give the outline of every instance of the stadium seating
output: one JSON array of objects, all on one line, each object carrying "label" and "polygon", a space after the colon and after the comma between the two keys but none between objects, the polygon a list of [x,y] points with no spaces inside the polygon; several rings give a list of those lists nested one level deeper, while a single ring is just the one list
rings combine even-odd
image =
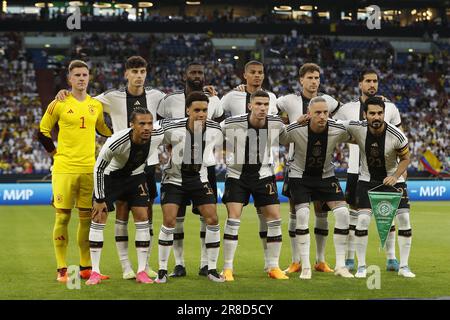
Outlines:
[{"label": "stadium seating", "polygon": [[[373,40],[353,40],[321,37],[283,36],[259,36],[260,48],[264,50],[266,77],[265,87],[273,91],[278,96],[299,90],[298,77],[298,67],[305,62],[317,62],[323,69],[321,90],[345,103],[358,97],[358,70],[372,65],[381,75],[379,92],[397,105],[401,112],[403,127],[409,137],[412,154],[411,170],[420,170],[419,158],[422,152],[428,148],[448,167],[450,163],[448,148],[448,121],[442,121],[448,117],[449,72],[449,55],[450,45],[436,41],[437,50],[430,55],[414,53],[401,54],[395,52],[388,42]],[[89,93],[94,95],[111,88],[124,85],[123,73],[125,60],[128,56],[140,54],[150,61],[148,84],[168,93],[183,87],[182,74],[187,63],[196,60],[205,64],[207,82],[215,86],[220,96],[240,84],[242,71],[231,52],[217,50],[213,47],[209,34],[158,34],[144,35],[83,33],[72,36],[72,51],[61,61],[61,65],[74,58],[85,59],[91,66],[93,75]],[[42,111],[36,89],[34,55],[27,54],[22,45],[22,33],[0,35],[0,66],[1,70],[0,79],[1,102],[0,109],[0,151],[0,173],[47,173],[52,162],[35,138]],[[342,146],[334,156],[338,171],[346,171],[348,151]],[[49,64],[57,59],[51,55],[47,57]],[[222,159],[217,168],[224,168]],[[66,79],[59,79],[60,84]]]}]

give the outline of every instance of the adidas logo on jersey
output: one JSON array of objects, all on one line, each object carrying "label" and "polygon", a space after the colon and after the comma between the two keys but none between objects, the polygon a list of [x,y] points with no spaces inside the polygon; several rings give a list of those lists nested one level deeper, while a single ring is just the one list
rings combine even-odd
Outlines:
[{"label": "adidas logo on jersey", "polygon": [[138,100],[133,104],[136,106],[140,106],[140,102]]},{"label": "adidas logo on jersey", "polygon": [[318,141],[313,145],[321,145],[321,143],[322,142]]},{"label": "adidas logo on jersey", "polygon": [[370,145],[373,147],[378,147],[378,146],[377,142],[375,142]]},{"label": "adidas logo on jersey", "polygon": [[74,113],[72,109],[68,109],[70,110],[66,113],[70,114],[73,114]]}]

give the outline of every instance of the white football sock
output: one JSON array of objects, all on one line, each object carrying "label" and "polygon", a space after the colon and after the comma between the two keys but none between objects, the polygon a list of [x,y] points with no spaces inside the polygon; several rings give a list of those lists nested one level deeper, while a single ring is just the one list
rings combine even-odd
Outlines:
[{"label": "white football sock", "polygon": [[228,218],[225,225],[224,236],[223,252],[224,256],[224,264],[223,269],[233,269],[233,264],[235,253],[238,243],[238,233],[240,225],[240,219],[232,219]]},{"label": "white football sock", "polygon": [[116,247],[120,262],[122,267],[122,271],[125,273],[132,271],[132,267],[128,255],[128,221],[124,221],[122,220],[116,219],[115,224],[115,237]]},{"label": "white football sock", "polygon": [[103,233],[105,226],[105,224],[100,223],[96,223],[92,221],[91,223],[89,235],[90,248],[90,252],[92,264],[92,271],[100,274],[100,261],[104,238]]},{"label": "white football sock", "polygon": [[173,235],[175,228],[170,228],[163,225],[162,225],[160,230],[159,237],[158,255],[159,265],[159,270],[166,270],[167,272],[168,258],[169,258],[171,249],[173,245]]},{"label": "white football sock", "polygon": [[371,210],[358,210],[358,221],[355,232],[356,242],[356,251],[358,262],[358,267],[366,266],[366,253],[368,241],[368,229],[370,224],[371,216]]},{"label": "white football sock", "polygon": [[205,245],[207,249],[208,257],[208,270],[217,269],[217,262],[219,254],[220,248],[220,228],[219,224],[215,225],[207,225],[206,230]]},{"label": "white football sock", "polygon": [[410,219],[409,209],[399,209],[397,212],[397,223],[399,231],[398,232],[398,237],[400,256],[400,267],[408,266],[409,257],[412,241],[412,232],[411,228]]},{"label": "white football sock", "polygon": [[310,211],[309,208],[309,204],[300,204],[295,206],[296,212],[296,239],[303,270],[304,269],[311,269],[310,258],[310,237],[308,225],[309,223],[309,215]]},{"label": "white football sock", "polygon": [[267,237],[267,268],[270,269],[275,268],[279,268],[279,259],[281,250],[282,240],[281,219],[276,220],[267,221],[268,230]]},{"label": "white football sock", "polygon": [[149,225],[147,220],[142,222],[135,222],[136,231],[135,240],[135,245],[137,253],[138,262],[138,266],[137,273],[145,270],[147,264],[149,251],[150,242],[150,238]]},{"label": "white football sock", "polygon": [[315,228],[314,230],[316,246],[316,262],[325,262],[325,252],[326,242],[328,234],[328,229],[327,212],[315,212]]},{"label": "white football sock", "polygon": [[176,224],[174,232],[173,249],[175,261],[175,264],[185,266],[184,257],[184,250],[183,246],[184,242],[184,221],[185,217],[177,217],[176,220]]},{"label": "white football sock", "polygon": [[333,238],[335,247],[336,261],[336,268],[345,267],[345,259],[346,251],[348,243],[349,225],[349,210],[345,205],[340,207],[333,208],[333,212],[335,216],[335,226]]}]

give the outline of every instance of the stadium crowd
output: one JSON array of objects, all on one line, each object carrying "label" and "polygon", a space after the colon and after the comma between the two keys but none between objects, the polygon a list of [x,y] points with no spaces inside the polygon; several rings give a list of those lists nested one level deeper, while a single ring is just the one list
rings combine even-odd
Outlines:
[{"label": "stadium crowd", "polygon": [[[450,166],[448,135],[450,124],[445,120],[448,116],[448,97],[450,93],[449,45],[440,44],[439,49],[429,54],[409,53],[405,55],[396,54],[389,43],[376,40],[355,41],[318,37],[305,38],[293,31],[289,36],[260,36],[258,45],[264,49],[264,59],[256,51],[251,58],[264,60],[266,79],[264,87],[272,91],[278,96],[299,91],[298,68],[303,63],[313,61],[322,67],[321,91],[331,95],[344,104],[359,97],[357,71],[365,66],[372,66],[380,72],[379,93],[394,102],[401,111],[403,128],[407,134],[412,152],[411,170],[423,170],[420,164],[421,155],[428,147],[446,167]],[[91,66],[92,80],[89,93],[93,96],[114,87],[124,86],[123,70],[126,57],[137,54],[144,56],[150,63],[147,84],[168,93],[183,87],[182,76],[186,65],[193,60],[200,61],[205,64],[207,82],[215,87],[220,97],[241,83],[242,68],[239,60],[234,59],[234,52],[215,50],[209,34],[154,34],[143,36],[135,36],[127,34],[84,34],[73,36],[73,50],[67,55],[66,60],[81,58]],[[33,63],[23,48],[21,34],[5,34],[0,37],[0,91],[1,95],[0,116],[0,173],[47,173],[51,165],[50,159],[35,138],[38,124],[42,115],[42,110],[37,93]],[[348,149],[341,145],[334,158],[338,170],[347,170]],[[223,159],[216,168],[223,170]],[[59,79],[59,83],[65,83],[65,79]],[[280,150],[283,160],[284,150]]]}]

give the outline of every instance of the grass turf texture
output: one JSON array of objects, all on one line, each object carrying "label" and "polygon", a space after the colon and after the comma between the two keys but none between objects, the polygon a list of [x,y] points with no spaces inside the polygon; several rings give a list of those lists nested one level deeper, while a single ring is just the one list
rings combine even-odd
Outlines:
[{"label": "grass turf texture", "polygon": [[[123,280],[114,242],[114,214],[110,215],[105,232],[105,243],[102,255],[101,266],[102,273],[110,275],[111,279],[91,287],[86,286],[82,280],[80,290],[71,290],[56,281],[55,261],[51,237],[54,218],[53,209],[49,206],[0,206],[0,238],[2,245],[0,264],[0,299],[168,299],[172,300],[185,299],[227,300],[262,299],[267,300],[286,299],[351,299],[410,298],[450,296],[448,264],[448,253],[450,249],[450,202],[413,202],[412,207],[413,240],[409,266],[417,276],[414,280],[401,278],[394,272],[385,272],[385,253],[379,250],[379,241],[374,220],[371,224],[367,259],[368,265],[378,265],[381,270],[381,289],[369,290],[365,279],[347,279],[313,271],[312,281],[299,280],[298,274],[291,275],[289,280],[270,280],[263,271],[263,253],[258,234],[258,222],[253,206],[248,206],[243,213],[235,262],[235,282],[218,284],[198,275],[200,248],[198,215],[188,214],[185,223],[185,257],[188,276],[184,278],[171,279],[164,285],[153,284],[149,285],[136,284],[134,280]],[[288,205],[282,204],[283,230],[283,244],[280,262],[282,270],[291,262],[290,243],[287,229],[288,215]],[[78,265],[78,249],[76,245],[76,229],[79,215],[74,211],[70,222],[68,264]],[[154,206],[154,234],[151,261],[151,267],[157,271],[157,240],[162,219],[160,206]],[[329,218],[330,232],[327,243],[326,258],[332,268],[335,261],[332,234],[335,219],[331,213]],[[134,226],[130,218],[129,229],[129,250],[134,269],[137,265],[134,244]],[[223,205],[218,205],[222,237],[226,211]],[[311,263],[315,258],[315,237],[311,233]],[[173,270],[174,262],[172,253],[169,264],[169,272]],[[218,266],[219,271],[223,265],[222,248]],[[314,228],[314,219],[311,213],[310,230]],[[398,246],[396,252],[399,259]]]}]

